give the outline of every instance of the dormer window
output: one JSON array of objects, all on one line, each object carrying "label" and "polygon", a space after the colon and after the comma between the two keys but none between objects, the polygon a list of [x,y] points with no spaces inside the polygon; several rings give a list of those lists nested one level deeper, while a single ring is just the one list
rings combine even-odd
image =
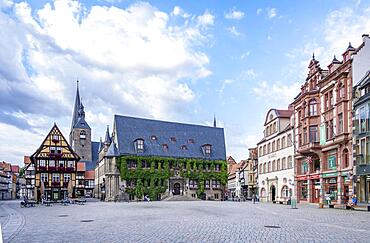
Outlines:
[{"label": "dormer window", "polygon": [[203,144],[203,149],[204,155],[209,156],[210,156],[212,152],[212,148],[210,147],[213,147],[209,144],[205,144],[204,146]]},{"label": "dormer window", "polygon": [[82,130],[80,133],[80,139],[86,139],[86,131]]},{"label": "dormer window", "polygon": [[190,144],[194,144],[195,143],[194,139],[190,138],[189,140],[188,138],[188,143]]},{"label": "dormer window", "polygon": [[137,152],[143,152],[144,150],[144,140],[142,139],[137,139],[135,142],[135,147]]},{"label": "dormer window", "polygon": [[154,134],[153,136],[152,134],[151,139],[153,141],[157,140],[157,138]]},{"label": "dormer window", "polygon": [[187,150],[188,149],[186,145],[182,145],[180,148],[182,149],[180,150]]},{"label": "dormer window", "polygon": [[176,138],[175,137],[171,137],[170,140],[172,142],[176,142]]}]

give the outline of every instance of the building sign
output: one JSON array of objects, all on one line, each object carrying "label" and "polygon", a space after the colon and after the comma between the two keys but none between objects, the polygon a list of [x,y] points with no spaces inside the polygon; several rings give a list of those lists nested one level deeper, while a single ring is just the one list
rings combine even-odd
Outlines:
[{"label": "building sign", "polygon": [[332,173],[323,173],[322,176],[323,178],[334,177],[338,176],[338,173],[336,172]]},{"label": "building sign", "polygon": [[335,169],[336,167],[336,156],[334,155],[332,155],[328,157],[328,168],[331,169]]},{"label": "building sign", "polygon": [[325,145],[326,143],[326,129],[325,124],[321,124],[323,125],[320,125],[320,145]]}]

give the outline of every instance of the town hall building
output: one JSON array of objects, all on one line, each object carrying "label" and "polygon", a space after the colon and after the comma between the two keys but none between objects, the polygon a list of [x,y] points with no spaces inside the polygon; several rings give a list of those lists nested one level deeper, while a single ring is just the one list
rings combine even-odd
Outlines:
[{"label": "town hall building", "polygon": [[105,140],[100,142],[99,161],[95,171],[95,196],[106,201],[119,200],[126,197],[130,200],[141,200],[146,195],[152,200],[159,200],[172,197],[198,198],[202,199],[221,200],[224,194],[227,181],[227,168],[224,132],[223,128],[217,128],[214,120],[214,127],[179,123],[115,115],[112,136],[107,128]]}]

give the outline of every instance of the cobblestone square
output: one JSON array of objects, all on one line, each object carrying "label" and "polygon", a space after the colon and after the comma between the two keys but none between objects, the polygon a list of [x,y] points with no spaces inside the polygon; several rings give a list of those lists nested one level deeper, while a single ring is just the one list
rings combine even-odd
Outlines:
[{"label": "cobblestone square", "polygon": [[9,242],[297,242],[368,242],[370,235],[370,216],[369,212],[332,209],[319,209],[312,205],[298,205],[299,209],[292,209],[288,206],[264,203],[254,204],[250,202],[223,202],[201,201],[185,202],[113,203],[89,202],[85,205],[54,205],[50,207],[40,206],[28,208],[19,208],[19,202],[11,201],[2,203],[0,209],[0,221],[2,225],[4,241]]}]

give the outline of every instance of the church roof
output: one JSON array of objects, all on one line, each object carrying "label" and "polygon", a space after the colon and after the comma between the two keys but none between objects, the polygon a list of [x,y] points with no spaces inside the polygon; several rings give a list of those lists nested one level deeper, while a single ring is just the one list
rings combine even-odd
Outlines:
[{"label": "church roof", "polygon": [[93,170],[95,168],[96,164],[97,161],[98,163],[99,157],[99,151],[100,153],[99,146],[100,142],[96,142],[92,141],[91,144],[92,159],[91,163],[86,163],[86,170]]},{"label": "church roof", "polygon": [[113,141],[108,148],[107,152],[105,156],[108,157],[112,157],[119,156],[118,150],[115,143]]},{"label": "church roof", "polygon": [[[217,160],[226,160],[226,154],[224,134],[224,129],[215,127],[179,123],[155,120],[115,115],[114,123],[115,131],[115,141],[117,142],[119,154],[124,155],[157,156],[166,157],[189,158],[195,158]],[[144,140],[144,151],[136,151],[135,146],[135,142],[139,139]],[[204,156],[203,145],[211,145],[211,156]]]},{"label": "church roof", "polygon": [[84,117],[79,117],[77,121],[74,126],[74,128],[86,129],[90,129],[89,125],[86,123],[88,122],[86,122]]},{"label": "church roof", "polygon": [[109,131],[109,125],[107,125],[106,133],[104,143],[106,144],[110,144],[112,140],[111,139]]},{"label": "church roof", "polygon": [[77,87],[75,101],[73,112],[72,122],[71,126],[71,130],[74,128],[90,129],[91,128],[89,126],[85,120],[85,116],[84,107],[81,101],[79,91],[79,83],[77,80]]}]

